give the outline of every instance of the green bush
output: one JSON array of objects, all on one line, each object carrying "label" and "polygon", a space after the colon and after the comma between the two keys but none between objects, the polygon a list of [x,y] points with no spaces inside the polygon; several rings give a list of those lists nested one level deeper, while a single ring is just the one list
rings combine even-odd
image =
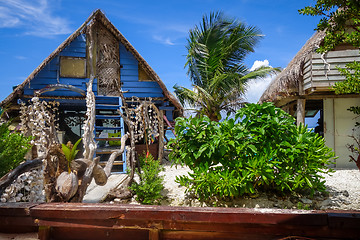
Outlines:
[{"label": "green bush", "polygon": [[170,157],[175,163],[186,164],[193,172],[188,175],[182,176],[177,179],[180,184],[186,186],[188,191],[194,192],[201,200],[212,198],[219,199],[226,199],[269,191],[281,194],[286,194],[291,192],[302,193],[306,191],[325,191],[323,177],[318,174],[331,171],[327,166],[334,156],[332,150],[326,146],[322,137],[315,133],[311,132],[304,126],[295,126],[293,117],[270,103],[263,104],[249,104],[236,113],[235,119],[227,119],[219,123],[210,121],[208,117],[183,118],[177,119],[175,130],[177,138],[170,141],[169,145],[172,150]]},{"label": "green bush", "polygon": [[137,169],[136,171],[140,178],[140,182],[138,183],[134,182],[129,189],[133,191],[137,194],[136,200],[141,203],[146,205],[159,204],[163,198],[160,192],[164,189],[163,181],[164,177],[159,175],[160,172],[163,171],[163,167],[161,166],[160,161],[155,160],[151,154],[139,158],[140,159],[141,173]]},{"label": "green bush", "polygon": [[31,142],[31,137],[26,138],[19,133],[15,132],[10,132],[8,128],[9,124],[8,123],[4,123],[0,125],[0,177],[6,174],[11,170],[18,166],[24,159],[25,155],[31,147],[30,140]]}]

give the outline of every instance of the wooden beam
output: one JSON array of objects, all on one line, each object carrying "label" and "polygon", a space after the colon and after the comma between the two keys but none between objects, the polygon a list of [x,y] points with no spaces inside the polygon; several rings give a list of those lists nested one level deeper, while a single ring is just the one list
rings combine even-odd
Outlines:
[{"label": "wooden beam", "polygon": [[305,108],[306,100],[304,99],[298,99],[297,102],[297,111],[296,115],[297,125],[298,126],[302,123],[304,126],[305,122]]},{"label": "wooden beam", "polygon": [[300,79],[299,84],[298,90],[299,94],[299,99],[297,99],[297,113],[296,115],[297,125],[298,127],[301,123],[304,124],[305,124],[305,108],[306,100],[302,97],[304,96],[304,92],[303,79]]},{"label": "wooden beam", "polygon": [[159,143],[158,160],[161,161],[162,161],[164,154],[164,121],[164,117],[163,119],[164,114],[164,110],[159,110],[160,115],[159,118],[159,137],[158,139]]}]

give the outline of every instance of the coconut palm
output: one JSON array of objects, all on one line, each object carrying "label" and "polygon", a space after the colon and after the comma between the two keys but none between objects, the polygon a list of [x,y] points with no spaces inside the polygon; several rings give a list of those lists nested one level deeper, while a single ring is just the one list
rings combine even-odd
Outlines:
[{"label": "coconut palm", "polygon": [[175,93],[182,104],[192,106],[200,114],[207,115],[211,120],[218,121],[221,119],[220,111],[233,112],[243,105],[244,101],[243,96],[246,90],[249,80],[265,77],[277,70],[270,67],[261,67],[251,72],[243,63],[247,54],[254,51],[254,47],[262,37],[260,30],[255,27],[247,25],[235,19],[226,18],[221,12],[216,12],[202,18],[202,22],[189,32],[187,48],[188,52],[187,57],[187,61],[185,65],[188,69],[187,73],[193,84],[193,90],[187,88],[175,85]]}]

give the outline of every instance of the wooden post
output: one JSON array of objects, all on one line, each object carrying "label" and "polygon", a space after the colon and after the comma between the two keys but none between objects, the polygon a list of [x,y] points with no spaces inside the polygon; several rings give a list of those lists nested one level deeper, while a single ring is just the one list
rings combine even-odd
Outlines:
[{"label": "wooden post", "polygon": [[304,97],[303,78],[299,79],[299,88],[298,86],[299,96],[300,97],[297,101],[297,116],[296,118],[297,122],[297,126],[301,125],[300,124],[300,123],[305,124],[305,107],[306,101]]},{"label": "wooden post", "polygon": [[149,232],[149,240],[159,240],[160,230],[158,229],[150,229]]},{"label": "wooden post", "polygon": [[49,226],[39,226],[38,235],[38,239],[43,240],[48,240],[50,239],[51,231],[51,227]]},{"label": "wooden post", "polygon": [[298,99],[297,102],[297,118],[296,116],[297,122],[297,127],[298,125],[299,127],[300,123],[305,124],[305,108],[306,100],[304,99]]},{"label": "wooden post", "polygon": [[160,113],[159,118],[159,137],[158,139],[159,143],[158,160],[161,161],[162,161],[164,154],[164,122],[163,115],[164,117],[164,112],[165,111],[161,110],[158,112]]}]

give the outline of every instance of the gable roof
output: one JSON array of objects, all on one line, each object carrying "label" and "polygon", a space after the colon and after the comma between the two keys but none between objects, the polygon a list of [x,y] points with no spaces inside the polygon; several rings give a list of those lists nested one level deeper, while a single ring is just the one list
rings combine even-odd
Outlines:
[{"label": "gable roof", "polygon": [[165,85],[160,78],[156,73],[138,52],[130,43],[112,23],[108,19],[100,9],[98,9],[92,13],[86,21],[73,33],[50,54],[38,67],[26,78],[24,82],[17,86],[10,95],[0,102],[0,106],[5,106],[15,99],[16,97],[20,96],[26,84],[27,84],[54,58],[71,42],[81,34],[85,32],[88,26],[90,26],[93,21],[99,21],[124,45],[126,49],[132,53],[146,73],[154,80],[158,83],[164,94],[177,109],[182,113],[183,111],[183,107],[179,102],[168,90]]},{"label": "gable roof", "polygon": [[258,103],[269,102],[274,102],[287,97],[298,94],[298,87],[303,75],[303,71],[302,70],[307,57],[318,48],[323,41],[325,36],[325,31],[319,31],[313,34],[313,35],[305,44],[290,62],[287,67],[274,78],[269,85],[260,98]]}]

